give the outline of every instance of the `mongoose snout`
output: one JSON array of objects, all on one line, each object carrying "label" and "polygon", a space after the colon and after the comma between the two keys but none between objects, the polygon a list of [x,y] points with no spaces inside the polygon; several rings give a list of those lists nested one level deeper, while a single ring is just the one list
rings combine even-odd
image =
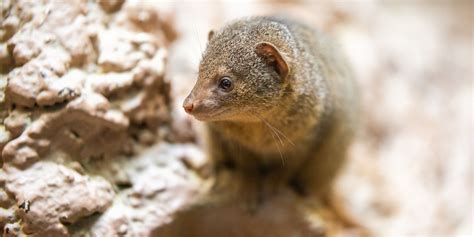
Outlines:
[{"label": "mongoose snout", "polygon": [[183,103],[183,107],[186,112],[201,121],[209,121],[218,118],[217,116],[225,109],[219,106],[212,98],[205,98],[195,99],[191,93]]},{"label": "mongoose snout", "polygon": [[183,106],[184,110],[188,113],[191,114],[193,111],[194,105],[194,101],[191,100],[193,99],[188,99],[188,98],[184,101]]},{"label": "mongoose snout", "polygon": [[191,92],[183,102],[183,108],[188,114],[192,115],[197,119],[203,121],[220,120],[225,119],[226,112],[230,111],[232,103],[225,103],[231,92],[234,88],[234,80],[229,77],[231,76],[221,75],[216,75],[214,79],[208,80],[202,79],[196,84]]}]

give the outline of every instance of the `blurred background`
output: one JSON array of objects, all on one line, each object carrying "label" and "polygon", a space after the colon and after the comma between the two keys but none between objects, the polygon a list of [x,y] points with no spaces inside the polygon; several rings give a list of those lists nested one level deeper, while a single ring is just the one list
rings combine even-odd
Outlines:
[{"label": "blurred background", "polygon": [[[472,236],[473,232],[473,96],[473,52],[474,6],[472,1],[296,1],[224,1],[174,2],[169,7],[175,11],[177,25],[180,36],[170,52],[170,76],[175,84],[176,102],[175,107],[179,107],[197,78],[196,73],[201,53],[206,46],[208,30],[221,28],[226,22],[240,17],[270,14],[282,14],[291,16],[323,30],[337,39],[351,62],[361,93],[363,123],[358,138],[350,151],[350,162],[338,183],[338,191],[350,211],[379,236]],[[177,112],[185,116],[179,108]],[[181,63],[173,64],[174,59]],[[157,2],[158,7],[164,6]]]}]

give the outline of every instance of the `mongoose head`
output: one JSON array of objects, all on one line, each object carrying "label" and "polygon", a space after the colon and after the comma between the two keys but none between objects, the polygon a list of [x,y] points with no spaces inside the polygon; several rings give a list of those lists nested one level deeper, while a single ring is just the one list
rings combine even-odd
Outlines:
[{"label": "mongoose head", "polygon": [[197,82],[183,104],[184,110],[199,120],[204,121],[220,121],[224,120],[241,121],[258,121],[258,116],[278,107],[282,96],[288,96],[290,90],[291,70],[290,60],[294,42],[289,31],[285,25],[265,18],[250,18],[232,23],[215,33],[210,31],[208,44],[199,67],[199,74]]}]

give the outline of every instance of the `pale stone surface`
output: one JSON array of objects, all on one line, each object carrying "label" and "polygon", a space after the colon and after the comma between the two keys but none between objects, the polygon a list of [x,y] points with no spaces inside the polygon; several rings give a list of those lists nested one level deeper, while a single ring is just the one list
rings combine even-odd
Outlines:
[{"label": "pale stone surface", "polygon": [[[53,162],[46,162],[38,162],[34,164],[26,170],[20,170],[10,167],[3,168],[7,176],[5,188],[7,192],[12,193],[17,201],[16,205],[20,207],[17,211],[18,216],[22,219],[22,231],[33,236],[67,236],[68,232],[66,225],[74,222],[83,217],[88,216],[96,212],[104,212],[110,204],[115,195],[110,184],[105,180],[101,178],[94,178],[82,175],[75,171]],[[28,203],[26,207],[24,203]]]},{"label": "pale stone surface", "polygon": [[[0,149],[2,161],[0,176],[0,226],[4,236],[82,236],[83,232],[95,236],[147,236],[162,225],[172,220],[173,213],[187,205],[205,188],[198,189],[204,179],[197,173],[207,162],[196,163],[192,166],[185,165],[182,159],[193,160],[205,159],[200,149],[192,145],[168,145],[164,138],[176,136],[168,129],[171,118],[169,82],[164,79],[167,48],[172,39],[163,37],[170,32],[171,20],[165,15],[158,18],[154,8],[145,9],[140,2],[108,1],[94,2],[75,0],[71,1],[30,1],[2,2],[1,14],[9,16],[1,23],[0,34],[0,94]],[[142,18],[136,15],[149,15],[154,19]]]}]

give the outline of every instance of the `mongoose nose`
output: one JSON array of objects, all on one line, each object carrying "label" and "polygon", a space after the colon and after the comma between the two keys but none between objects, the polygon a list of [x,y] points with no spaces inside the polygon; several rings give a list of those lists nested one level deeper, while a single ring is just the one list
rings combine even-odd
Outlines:
[{"label": "mongoose nose", "polygon": [[194,106],[193,103],[187,100],[186,100],[183,105],[184,110],[188,113],[191,113],[193,109]]}]

